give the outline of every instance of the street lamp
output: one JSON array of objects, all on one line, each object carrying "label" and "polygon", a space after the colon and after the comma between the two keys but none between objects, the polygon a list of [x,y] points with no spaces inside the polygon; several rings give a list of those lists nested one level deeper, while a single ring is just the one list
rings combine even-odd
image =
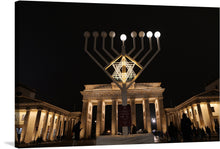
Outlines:
[{"label": "street lamp", "polygon": [[[90,34],[88,31],[84,32],[85,41],[85,45],[84,49],[85,51],[91,58],[107,75],[120,89],[121,90],[122,102],[122,106],[127,106],[127,91],[128,89],[140,75],[146,68],[159,52],[160,50],[160,44],[159,42],[160,32],[158,31],[154,33],[154,37],[156,38],[157,44],[157,51],[153,52],[152,43],[152,38],[153,34],[150,30],[146,34],[147,38],[149,41],[149,49],[145,51],[143,55],[142,51],[144,50],[144,42],[145,32],[141,30],[138,34],[138,35],[141,40],[141,49],[137,51],[136,48],[136,42],[137,32],[134,31],[130,33],[133,40],[133,48],[127,53],[126,54],[125,46],[125,42],[127,38],[128,37],[124,34],[123,33],[120,37],[121,41],[122,41],[121,54],[114,48],[114,39],[116,35],[115,31],[111,31],[110,30],[109,35],[111,42],[111,49],[114,53],[117,56],[113,56],[105,47],[105,41],[107,37],[107,33],[105,32],[101,32],[102,42],[102,49],[105,53],[111,60],[112,61],[108,61],[100,52],[100,50],[97,50],[97,38],[99,37],[99,33],[95,31],[95,32],[92,33],[94,39],[93,42],[93,50],[95,53],[96,57],[99,57],[99,59],[95,58],[94,54],[90,54],[92,53],[88,50],[88,40],[90,36]],[[128,127],[122,127],[123,133],[123,134],[127,134],[128,132]],[[146,61],[148,62],[144,62],[144,60],[151,52],[155,53]],[[133,53],[135,54],[132,58],[131,55]],[[110,71],[114,69],[113,73]],[[139,61],[138,57],[140,57]]]}]

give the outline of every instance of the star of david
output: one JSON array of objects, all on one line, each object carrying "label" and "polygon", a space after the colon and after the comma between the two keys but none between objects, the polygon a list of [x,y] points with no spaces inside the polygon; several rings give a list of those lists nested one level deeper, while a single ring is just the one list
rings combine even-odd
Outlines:
[{"label": "star of david", "polygon": [[[126,55],[125,56],[121,55],[120,56],[113,60],[110,64],[105,67],[105,70],[110,73],[111,72],[112,76],[111,74],[112,79],[113,79],[120,82],[125,83],[131,81],[132,81],[138,76],[140,71],[143,67],[140,64],[130,57]],[[113,71],[112,71],[108,69],[113,68]]]},{"label": "star of david", "polygon": [[[120,62],[116,62],[112,65],[115,70],[113,74],[112,73],[112,77],[116,79],[117,80],[121,80],[126,79],[124,80],[129,81],[133,79],[136,75],[136,74],[133,69],[135,65],[135,63],[131,61],[132,62],[128,62],[125,58],[126,68],[127,70],[125,74],[122,74],[122,58]],[[126,76],[123,76],[124,75]],[[124,77],[126,78],[123,78]]]}]

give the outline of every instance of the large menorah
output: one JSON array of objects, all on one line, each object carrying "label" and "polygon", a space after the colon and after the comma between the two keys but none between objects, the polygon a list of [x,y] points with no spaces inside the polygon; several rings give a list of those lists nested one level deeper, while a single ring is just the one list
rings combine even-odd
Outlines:
[{"label": "large menorah", "polygon": [[[102,42],[102,49],[103,51],[98,50],[97,47],[97,40],[100,34],[96,31],[92,33],[94,39],[93,42],[93,51],[89,51],[88,48],[88,40],[90,36],[90,34],[87,30],[84,34],[85,40],[85,45],[84,49],[85,51],[92,59],[109,77],[120,89],[121,90],[122,102],[122,106],[126,106],[127,104],[127,90],[146,68],[159,52],[160,50],[160,41],[159,43],[160,32],[157,31],[153,34],[156,39],[157,46],[157,50],[155,51],[153,50],[152,45],[152,39],[153,33],[150,31],[147,32],[146,35],[149,41],[149,49],[146,49],[146,52],[144,52],[145,48],[144,43],[145,32],[141,31],[138,34],[141,41],[141,48],[140,50],[136,50],[136,40],[137,34],[135,31],[131,32],[131,36],[133,40],[133,48],[127,53],[126,54],[125,45],[125,41],[127,38],[125,34],[122,34],[120,37],[122,44],[121,55],[114,47],[114,39],[116,35],[113,31],[109,32],[109,36],[111,41],[111,49],[112,51],[106,49],[105,46],[105,42],[107,37],[107,33],[105,32],[101,32]],[[145,60],[153,51],[153,55],[149,57],[146,62]],[[113,52],[114,54],[116,56],[113,56]],[[111,61],[107,60],[107,56],[109,60]]]}]

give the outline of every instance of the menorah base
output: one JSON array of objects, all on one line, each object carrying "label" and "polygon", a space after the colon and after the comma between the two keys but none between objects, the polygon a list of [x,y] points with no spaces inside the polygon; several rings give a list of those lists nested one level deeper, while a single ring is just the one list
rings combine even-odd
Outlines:
[{"label": "menorah base", "polygon": [[122,129],[122,134],[124,135],[128,135],[128,126],[123,126]]},{"label": "menorah base", "polygon": [[127,91],[126,84],[122,84],[121,94],[122,98],[122,106],[127,106]]}]

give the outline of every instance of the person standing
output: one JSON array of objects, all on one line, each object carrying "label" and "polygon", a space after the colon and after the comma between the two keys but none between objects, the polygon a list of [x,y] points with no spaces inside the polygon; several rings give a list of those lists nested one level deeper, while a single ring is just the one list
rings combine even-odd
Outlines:
[{"label": "person standing", "polygon": [[191,137],[192,132],[191,127],[192,123],[190,119],[188,118],[187,117],[185,113],[184,112],[182,116],[183,118],[181,120],[181,131],[183,136],[183,140],[184,142],[188,142],[191,141],[192,138]]},{"label": "person standing", "polygon": [[137,132],[136,127],[133,123],[132,127],[133,125],[132,130],[132,134],[136,134],[136,130]]},{"label": "person standing", "polygon": [[177,140],[177,129],[173,124],[173,122],[170,122],[170,126],[168,128],[168,135],[170,136],[171,142],[176,142]]},{"label": "person standing", "polygon": [[77,145],[79,140],[80,140],[80,132],[82,128],[80,128],[81,121],[79,121],[74,125],[73,130],[74,133],[75,131],[75,140],[77,141],[74,141],[74,145]]},{"label": "person standing", "polygon": [[74,126],[75,128],[75,140],[79,140],[80,138],[80,132],[82,128],[80,128],[81,121],[80,121]]}]

